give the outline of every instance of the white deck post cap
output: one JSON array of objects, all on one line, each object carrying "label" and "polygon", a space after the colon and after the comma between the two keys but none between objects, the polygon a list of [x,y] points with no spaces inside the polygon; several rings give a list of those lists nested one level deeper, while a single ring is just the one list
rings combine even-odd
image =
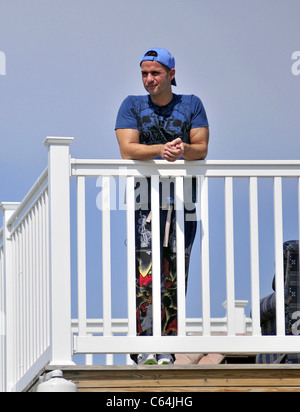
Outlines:
[{"label": "white deck post cap", "polygon": [[44,142],[44,144],[46,147],[50,147],[52,145],[69,145],[69,146],[73,143],[74,139],[73,137],[47,137]]}]

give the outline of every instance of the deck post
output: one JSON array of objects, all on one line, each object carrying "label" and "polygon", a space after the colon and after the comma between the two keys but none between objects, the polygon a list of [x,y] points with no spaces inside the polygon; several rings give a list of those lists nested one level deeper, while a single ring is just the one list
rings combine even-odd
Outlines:
[{"label": "deck post", "polygon": [[53,137],[47,137],[44,143],[49,149],[48,167],[49,169],[49,198],[50,252],[50,284],[51,296],[50,300],[51,304],[51,343],[52,351],[51,364],[60,365],[64,365],[73,364],[72,359],[71,309],[71,260],[70,255],[71,251],[70,240],[70,162],[69,147],[75,138]]}]

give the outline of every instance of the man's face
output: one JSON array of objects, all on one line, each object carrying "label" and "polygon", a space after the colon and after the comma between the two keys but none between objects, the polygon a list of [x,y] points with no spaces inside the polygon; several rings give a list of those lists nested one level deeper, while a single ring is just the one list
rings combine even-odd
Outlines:
[{"label": "man's face", "polygon": [[154,61],[144,61],[141,66],[142,78],[144,86],[146,90],[150,95],[155,96],[171,91],[171,82],[175,75],[175,69],[168,70],[162,65],[158,62]]}]

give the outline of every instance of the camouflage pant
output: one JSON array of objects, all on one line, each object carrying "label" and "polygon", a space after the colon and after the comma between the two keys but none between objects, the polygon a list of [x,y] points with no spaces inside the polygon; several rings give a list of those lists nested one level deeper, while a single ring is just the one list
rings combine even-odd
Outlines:
[{"label": "camouflage pant", "polygon": [[[151,246],[152,244],[151,223],[149,219],[150,210],[136,210],[136,285],[137,307],[137,335],[152,336],[152,253]],[[176,262],[176,211],[171,211],[168,215],[168,210],[160,210],[160,216],[161,238],[161,287],[162,333],[163,336],[177,335],[177,285]],[[186,273],[186,285],[188,278],[188,271],[192,246],[195,238],[197,227],[197,222],[187,218],[189,212],[185,211],[185,251]],[[169,235],[165,244],[165,230],[168,217],[170,221],[170,226]]]}]

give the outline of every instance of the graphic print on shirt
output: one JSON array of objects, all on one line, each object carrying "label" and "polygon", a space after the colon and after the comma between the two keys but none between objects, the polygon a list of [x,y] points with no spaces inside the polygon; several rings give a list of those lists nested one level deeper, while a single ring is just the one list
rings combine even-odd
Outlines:
[{"label": "graphic print on shirt", "polygon": [[140,132],[140,142],[147,145],[164,144],[180,137],[184,142],[189,143],[189,135],[191,126],[190,123],[190,109],[183,101],[178,104],[181,96],[176,96],[173,102],[166,106],[161,108],[145,101],[141,104],[138,111],[135,107],[130,108],[133,115],[137,120],[138,127]]}]

